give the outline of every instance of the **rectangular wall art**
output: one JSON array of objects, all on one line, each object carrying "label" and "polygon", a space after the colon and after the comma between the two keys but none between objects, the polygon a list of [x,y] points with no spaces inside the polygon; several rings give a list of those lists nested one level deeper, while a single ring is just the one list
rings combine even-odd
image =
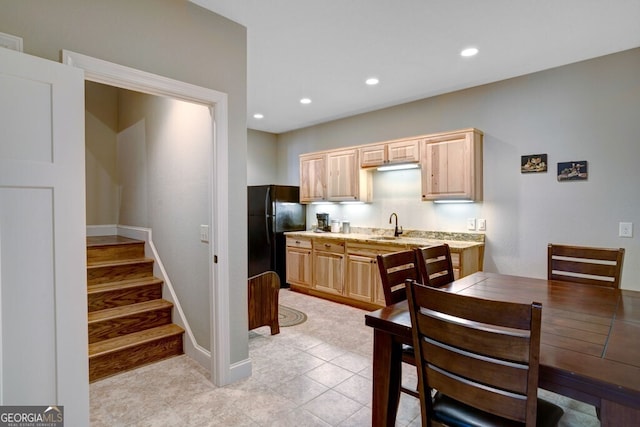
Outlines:
[{"label": "rectangular wall art", "polygon": [[536,154],[532,155],[527,155],[521,156],[521,173],[547,172],[547,154]]},{"label": "rectangular wall art", "polygon": [[588,168],[587,161],[572,161],[568,162],[559,162],[557,170],[557,177],[558,181],[565,181],[586,180],[588,177]]}]

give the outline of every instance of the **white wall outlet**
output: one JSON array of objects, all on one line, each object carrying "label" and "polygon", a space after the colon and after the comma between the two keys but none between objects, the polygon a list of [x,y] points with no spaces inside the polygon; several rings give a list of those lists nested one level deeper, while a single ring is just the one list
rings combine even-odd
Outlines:
[{"label": "white wall outlet", "polygon": [[203,242],[208,243],[209,241],[209,226],[207,225],[200,225],[200,241]]},{"label": "white wall outlet", "polygon": [[468,218],[467,221],[467,229],[470,231],[475,231],[476,229],[476,219],[474,218]]},{"label": "white wall outlet", "polygon": [[619,225],[619,237],[629,237],[627,238],[633,237],[633,223],[629,222],[620,222]]},{"label": "white wall outlet", "polygon": [[478,231],[486,231],[486,220],[484,219],[477,219],[477,227]]}]

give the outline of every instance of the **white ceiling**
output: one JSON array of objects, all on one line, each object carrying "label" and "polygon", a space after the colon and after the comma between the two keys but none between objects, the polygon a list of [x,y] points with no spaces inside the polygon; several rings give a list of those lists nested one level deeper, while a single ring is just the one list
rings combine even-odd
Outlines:
[{"label": "white ceiling", "polygon": [[[640,46],[640,0],[321,0],[190,0],[247,27],[248,75],[247,126],[252,129],[280,133],[340,118],[563,65]],[[471,58],[462,58],[458,52],[469,46],[478,47],[479,54]],[[377,76],[381,84],[371,87],[364,84],[365,78]],[[298,102],[303,97],[312,98],[312,104],[303,105]],[[255,112],[265,114],[261,121],[252,117]]]}]

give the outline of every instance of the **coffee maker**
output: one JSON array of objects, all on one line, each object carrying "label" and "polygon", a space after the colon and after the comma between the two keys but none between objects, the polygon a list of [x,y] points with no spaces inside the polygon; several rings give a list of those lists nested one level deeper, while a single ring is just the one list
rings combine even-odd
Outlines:
[{"label": "coffee maker", "polygon": [[316,214],[317,222],[317,230],[322,231],[330,231],[330,227],[329,214],[327,213],[318,213]]}]

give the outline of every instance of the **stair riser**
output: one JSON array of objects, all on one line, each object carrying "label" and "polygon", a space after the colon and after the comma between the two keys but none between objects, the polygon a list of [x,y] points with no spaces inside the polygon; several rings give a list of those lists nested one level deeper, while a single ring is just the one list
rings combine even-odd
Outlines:
[{"label": "stair riser", "polygon": [[88,327],[89,341],[90,344],[99,341],[120,336],[171,323],[171,307],[166,309],[154,310],[111,319],[93,322],[89,323]]},{"label": "stair riser", "polygon": [[153,273],[153,262],[145,262],[136,264],[96,267],[88,267],[87,272],[87,280],[88,284],[96,284],[140,278],[151,276]]},{"label": "stair riser", "polygon": [[137,244],[113,245],[90,247],[87,248],[87,263],[90,264],[97,262],[102,262],[111,261],[140,258],[144,257],[145,252],[144,249],[144,243]]},{"label": "stair riser", "polygon": [[129,370],[170,357],[183,354],[183,336],[181,334],[162,339],[152,342],[114,352],[107,355],[94,357],[89,359],[89,372],[90,382],[98,380],[124,371]]},{"label": "stair riser", "polygon": [[88,311],[90,312],[133,304],[162,298],[162,283],[149,285],[126,289],[109,291],[97,293],[92,293],[88,295]]}]

